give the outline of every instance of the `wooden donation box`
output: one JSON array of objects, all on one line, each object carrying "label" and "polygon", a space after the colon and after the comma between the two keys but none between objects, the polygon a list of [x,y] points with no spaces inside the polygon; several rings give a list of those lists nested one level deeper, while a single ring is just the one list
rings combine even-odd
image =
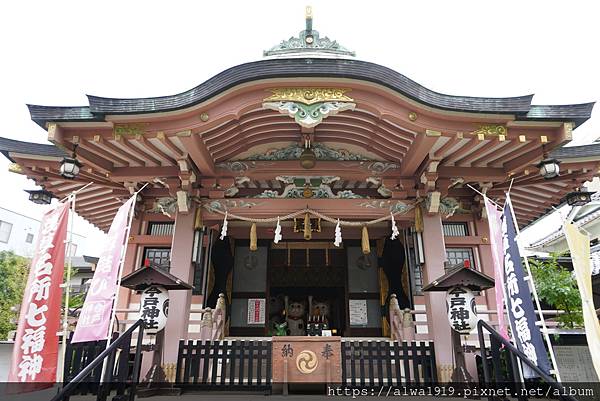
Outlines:
[{"label": "wooden donation box", "polygon": [[341,336],[282,336],[272,338],[272,344],[273,348],[272,353],[273,383],[341,383]]}]

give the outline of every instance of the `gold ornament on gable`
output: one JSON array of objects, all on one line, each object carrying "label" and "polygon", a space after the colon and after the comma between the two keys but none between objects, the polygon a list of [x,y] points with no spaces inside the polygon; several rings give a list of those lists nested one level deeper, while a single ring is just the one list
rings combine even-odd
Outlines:
[{"label": "gold ornament on gable", "polygon": [[479,141],[488,138],[498,137],[500,141],[505,141],[507,133],[507,128],[503,125],[491,125],[482,125],[476,130],[472,132],[473,135],[478,137]]},{"label": "gold ornament on gable", "polygon": [[10,163],[8,166],[8,171],[12,173],[21,174],[23,174],[23,168],[17,163]]},{"label": "gold ornament on gable", "polygon": [[124,137],[127,138],[133,138],[143,136],[145,132],[146,124],[134,123],[136,124],[114,124],[113,131],[113,135],[115,140],[119,140]]},{"label": "gold ornament on gable", "polygon": [[350,91],[350,89],[338,88],[318,88],[303,87],[299,88],[272,88],[268,90],[273,94],[263,100],[266,102],[289,101],[311,105],[320,102],[328,102],[332,101],[345,102],[352,102],[355,100],[345,94]]}]

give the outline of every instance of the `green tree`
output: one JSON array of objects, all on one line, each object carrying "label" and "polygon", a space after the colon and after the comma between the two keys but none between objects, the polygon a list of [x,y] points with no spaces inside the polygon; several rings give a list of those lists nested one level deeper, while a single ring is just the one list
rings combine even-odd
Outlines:
[{"label": "green tree", "polygon": [[16,324],[13,322],[19,312],[10,310],[21,303],[28,276],[29,259],[16,255],[10,251],[1,251],[0,255],[0,340],[6,340],[9,332],[16,329]]},{"label": "green tree", "polygon": [[[75,293],[71,290],[69,298],[69,307],[70,313],[82,307],[85,297],[85,293]],[[77,275],[78,269],[71,267],[69,277],[72,278]],[[66,282],[68,270],[69,270],[68,265],[65,265],[63,278],[63,282]],[[61,305],[63,309],[64,314],[64,308],[65,298],[63,294],[62,302]]]},{"label": "green tree", "polygon": [[552,253],[549,259],[543,260],[530,258],[529,263],[540,300],[555,308],[555,309],[564,311],[565,313],[558,315],[559,326],[565,328],[572,328],[581,327],[583,323],[582,307],[580,294],[575,280],[570,271],[565,268],[558,263],[558,258],[560,254]]}]

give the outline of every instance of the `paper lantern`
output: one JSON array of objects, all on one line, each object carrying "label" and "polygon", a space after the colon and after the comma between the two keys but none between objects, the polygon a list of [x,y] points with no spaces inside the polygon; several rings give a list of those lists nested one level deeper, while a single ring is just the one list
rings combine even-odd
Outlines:
[{"label": "paper lantern", "polygon": [[476,310],[476,302],[474,293],[466,287],[457,286],[448,290],[446,299],[448,318],[451,328],[462,334],[468,334],[476,328],[478,318]]},{"label": "paper lantern", "polygon": [[139,318],[144,321],[144,330],[145,334],[155,334],[164,329],[166,325],[168,314],[169,301],[168,292],[163,286],[151,286],[143,291],[140,301],[140,305]]}]

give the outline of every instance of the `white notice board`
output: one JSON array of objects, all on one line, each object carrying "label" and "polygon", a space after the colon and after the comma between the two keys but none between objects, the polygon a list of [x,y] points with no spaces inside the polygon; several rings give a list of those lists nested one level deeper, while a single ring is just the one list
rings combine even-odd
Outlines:
[{"label": "white notice board", "polygon": [[586,382],[590,383],[598,381],[592,361],[590,352],[587,346],[581,345],[583,346],[555,346],[553,347],[562,382]]},{"label": "white notice board", "polygon": [[351,326],[366,326],[368,322],[367,307],[367,300],[363,299],[350,299],[349,302],[349,318]]},{"label": "white notice board", "polygon": [[266,300],[263,298],[248,298],[247,319],[247,325],[265,325],[265,314]]}]

